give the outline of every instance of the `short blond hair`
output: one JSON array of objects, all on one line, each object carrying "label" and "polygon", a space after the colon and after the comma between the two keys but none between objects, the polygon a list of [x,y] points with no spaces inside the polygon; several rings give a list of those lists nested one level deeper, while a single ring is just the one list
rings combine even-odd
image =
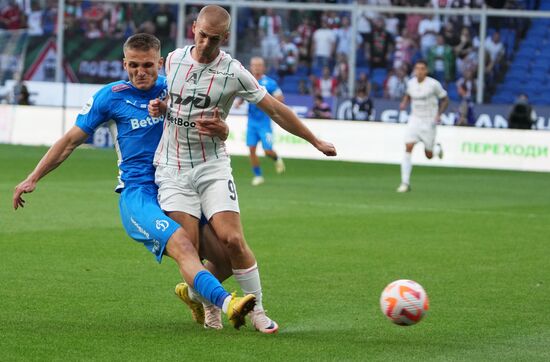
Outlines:
[{"label": "short blond hair", "polygon": [[153,35],[145,33],[138,33],[129,37],[125,42],[123,48],[124,52],[128,49],[138,50],[143,51],[149,51],[150,49],[154,49],[160,53],[161,49],[161,43],[159,39]]},{"label": "short blond hair", "polygon": [[217,23],[226,25],[225,31],[229,31],[231,22],[231,16],[227,10],[220,6],[216,5],[207,5],[202,8],[199,13],[196,21],[199,22],[200,20],[216,22]]}]

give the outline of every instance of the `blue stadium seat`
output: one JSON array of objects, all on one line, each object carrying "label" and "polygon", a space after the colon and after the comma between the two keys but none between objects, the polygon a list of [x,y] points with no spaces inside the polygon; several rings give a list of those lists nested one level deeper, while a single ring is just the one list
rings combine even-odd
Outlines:
[{"label": "blue stadium seat", "polygon": [[279,85],[283,93],[288,94],[298,94],[298,83],[286,82]]},{"label": "blue stadium seat", "polygon": [[526,83],[518,85],[518,88],[523,92],[527,94],[531,97],[536,95],[544,88],[540,83],[530,82],[526,82]]},{"label": "blue stadium seat", "polygon": [[513,83],[504,83],[499,87],[498,88],[495,94],[500,94],[500,95],[508,93],[513,93],[517,91],[518,84],[521,84],[516,82],[515,82]]},{"label": "blue stadium seat", "polygon": [[538,96],[534,96],[531,100],[530,98],[530,103],[534,105],[548,105],[549,103],[549,102],[548,98],[543,97],[540,95],[536,95]]},{"label": "blue stadium seat", "polygon": [[540,27],[533,27],[528,31],[527,36],[529,37],[533,37],[537,38],[546,37],[548,36],[548,28],[544,26]]},{"label": "blue stadium seat", "polygon": [[515,84],[515,83],[523,81],[525,77],[525,73],[507,73],[504,79],[503,85],[504,84]]},{"label": "blue stadium seat", "polygon": [[460,97],[457,90],[456,83],[452,82],[447,85],[447,90],[449,98],[454,101],[460,101]]},{"label": "blue stadium seat", "polygon": [[496,94],[492,97],[491,101],[492,103],[501,104],[509,104],[513,103],[515,97],[514,96],[512,93],[507,93],[505,94]]},{"label": "blue stadium seat", "polygon": [[523,57],[516,57],[516,58],[513,62],[512,67],[515,68],[520,69],[524,69],[523,71],[527,70],[530,67],[531,61],[529,58]]},{"label": "blue stadium seat", "polygon": [[526,79],[526,82],[535,84],[541,87],[541,88],[545,88],[547,86],[548,82],[549,74],[546,72],[542,73],[532,73],[529,78]]},{"label": "blue stadium seat", "polygon": [[522,47],[516,52],[515,53],[515,59],[527,59],[536,55],[538,51],[538,49],[530,47]]},{"label": "blue stadium seat", "polygon": [[538,38],[531,38],[527,37],[523,40],[522,45],[523,46],[537,48],[539,48],[541,44],[540,39]]},{"label": "blue stadium seat", "polygon": [[272,71],[269,71],[266,75],[271,78],[278,82],[279,82],[279,77],[278,73],[274,70],[270,70]]},{"label": "blue stadium seat", "polygon": [[361,67],[356,67],[356,78],[358,78],[361,73],[364,73],[368,75],[370,74],[370,68],[367,66],[359,66]]},{"label": "blue stadium seat", "polygon": [[529,68],[530,68],[528,64],[527,65],[522,63],[517,64],[515,61],[509,69],[508,74],[513,75],[511,74],[516,74],[523,77],[526,72],[528,72]]},{"label": "blue stadium seat", "polygon": [[372,71],[371,78],[374,83],[382,84],[386,78],[387,76],[387,70],[382,68],[374,68]]},{"label": "blue stadium seat", "polygon": [[548,63],[546,64],[550,63],[550,51],[546,51],[548,52],[541,52],[535,59],[535,64],[541,63],[539,64]]},{"label": "blue stadium seat", "polygon": [[368,66],[368,63],[363,50],[361,49],[357,49],[356,56],[356,65],[359,66]]},{"label": "blue stadium seat", "polygon": [[548,76],[548,68],[544,67],[546,68],[537,68],[532,71],[527,79],[528,82],[539,84],[542,83],[546,83],[546,79]]},{"label": "blue stadium seat", "polygon": [[530,21],[532,22],[532,26],[550,26],[550,21],[549,19],[537,18]]},{"label": "blue stadium seat", "polygon": [[303,76],[297,75],[287,75],[280,81],[283,83],[298,83],[300,79],[304,78]]},{"label": "blue stadium seat", "polygon": [[540,53],[539,56],[548,57],[550,57],[550,47],[544,47],[540,49]]},{"label": "blue stadium seat", "polygon": [[298,85],[301,79],[305,79],[306,78],[300,76],[294,75],[290,75],[283,77],[279,83],[280,86],[283,91],[283,92],[295,94],[298,93]]},{"label": "blue stadium seat", "polygon": [[307,76],[309,71],[309,67],[302,65],[298,65],[295,75],[302,76]]},{"label": "blue stadium seat", "polygon": [[322,74],[322,68],[320,67],[313,66],[311,69],[311,73],[315,75],[316,76],[320,77]]},{"label": "blue stadium seat", "polygon": [[545,71],[548,70],[549,65],[547,61],[548,58],[539,56],[534,58],[529,68],[531,73],[541,69]]},{"label": "blue stadium seat", "polygon": [[516,40],[516,31],[512,29],[509,29],[505,28],[501,30],[502,41],[505,47],[506,56],[509,61],[512,57],[514,53],[515,44]]}]

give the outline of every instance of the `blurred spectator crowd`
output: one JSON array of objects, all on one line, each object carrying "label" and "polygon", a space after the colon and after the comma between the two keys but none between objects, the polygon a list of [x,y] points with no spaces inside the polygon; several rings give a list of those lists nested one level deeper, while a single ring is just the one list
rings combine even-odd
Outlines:
[{"label": "blurred spectator crowd", "polygon": [[[81,34],[90,39],[109,37],[125,38],[137,32],[146,32],[153,33],[160,37],[176,38],[176,23],[177,5],[135,3],[105,2],[66,0],[65,7],[65,31],[69,34]],[[50,35],[56,33],[58,5],[58,0],[0,0],[0,29],[14,30],[19,29],[27,29],[30,36]]]},{"label": "blurred spectator crowd", "polygon": [[[413,64],[420,59],[427,60],[431,76],[439,80],[449,92],[451,99],[465,104],[463,110],[469,110],[468,106],[475,97],[480,45],[479,33],[480,17],[460,15],[460,8],[481,8],[484,2],[480,0],[357,0],[358,5],[406,6],[457,9],[456,14],[448,15],[397,14],[362,11],[352,15],[348,12],[331,11],[263,10],[250,9],[243,18],[249,19],[247,24],[239,26],[243,39],[249,34],[255,35],[246,44],[255,40],[270,69],[270,76],[277,78],[286,93],[321,95],[325,101],[336,98],[351,99],[361,96],[398,100],[403,97]],[[519,39],[528,27],[528,21],[515,18],[489,18],[488,35],[484,40],[485,62],[483,66],[485,79],[485,94],[490,95],[496,83],[503,75]],[[511,9],[536,8],[536,1],[504,0],[486,2],[489,6]],[[355,53],[355,88],[351,95],[348,86],[350,73],[349,68],[353,39],[357,45]],[[352,34],[351,15],[356,17],[357,31]]]},{"label": "blurred spectator crowd", "polygon": [[[401,100],[415,60],[423,59],[428,62],[430,74],[446,87],[452,100],[462,103],[462,122],[466,123],[476,91],[475,81],[478,69],[480,39],[478,35],[480,18],[460,14],[459,8],[481,8],[484,0],[356,0],[358,5],[406,6],[457,9],[456,14],[436,16],[411,13],[397,14],[360,11],[355,14],[341,11],[282,10],[251,8],[239,8],[237,20],[237,57],[243,61],[254,55],[261,55],[265,58],[269,75],[277,80],[286,94],[311,95],[319,110],[318,115],[330,116],[330,104],[332,99],[358,100],[362,118],[368,118],[373,106],[370,97]],[[176,38],[177,5],[85,1],[67,0],[65,10],[65,30],[71,34],[81,34],[91,39],[109,36],[124,38],[136,32],[150,32],[162,38]],[[503,18],[489,17],[488,36],[484,41],[485,57],[485,93],[489,96],[505,72],[518,42],[528,27],[528,20],[517,18]],[[47,35],[56,33],[57,0],[0,0],[0,29],[28,29],[29,35]],[[491,7],[513,9],[536,9],[539,5],[537,0],[493,0],[484,2]],[[192,39],[191,25],[201,7],[186,5],[185,38]],[[349,91],[350,59],[355,54],[355,90]],[[351,16],[357,21],[357,33],[352,33]],[[351,3],[354,1],[316,1],[326,3]],[[354,53],[351,49],[354,39],[357,45]]]}]

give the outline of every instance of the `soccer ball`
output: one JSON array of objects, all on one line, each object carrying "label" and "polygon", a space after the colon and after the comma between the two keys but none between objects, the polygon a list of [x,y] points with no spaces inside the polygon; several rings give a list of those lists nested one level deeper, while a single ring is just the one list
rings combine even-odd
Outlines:
[{"label": "soccer ball", "polygon": [[413,325],[419,322],[423,317],[429,308],[429,301],[426,293],[422,286],[414,281],[402,279],[393,282],[386,286],[381,295],[380,300],[380,306],[383,314],[395,324],[403,326]]}]

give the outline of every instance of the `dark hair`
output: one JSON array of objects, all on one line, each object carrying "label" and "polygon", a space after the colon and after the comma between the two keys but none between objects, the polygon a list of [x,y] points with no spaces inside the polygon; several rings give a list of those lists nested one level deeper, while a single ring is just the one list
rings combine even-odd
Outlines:
[{"label": "dark hair", "polygon": [[424,59],[420,59],[416,61],[415,64],[415,65],[419,64],[423,64],[426,67],[428,67],[428,65],[427,61],[423,60]]},{"label": "dark hair", "polygon": [[160,54],[161,44],[159,39],[153,35],[145,33],[138,33],[129,37],[126,41],[123,47],[124,51],[127,49],[131,49],[143,51],[148,51],[151,49],[157,50]]}]

